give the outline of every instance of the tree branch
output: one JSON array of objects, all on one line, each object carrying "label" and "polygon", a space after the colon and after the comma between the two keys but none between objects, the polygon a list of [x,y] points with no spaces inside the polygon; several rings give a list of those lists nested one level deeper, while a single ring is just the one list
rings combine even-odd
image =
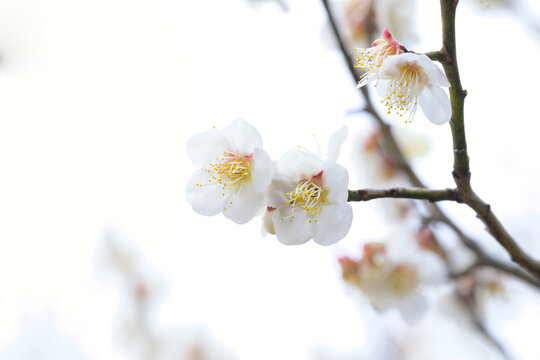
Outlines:
[{"label": "tree branch", "polygon": [[367,201],[382,198],[403,198],[410,199],[427,200],[431,202],[444,201],[460,201],[456,190],[452,189],[438,190],[431,190],[423,188],[403,188],[395,187],[397,188],[383,189],[371,189],[349,190],[348,201]]},{"label": "tree branch", "polygon": [[471,173],[469,167],[469,162],[464,123],[464,102],[467,92],[462,88],[457,61],[455,30],[455,21],[457,0],[440,0],[443,31],[443,46],[441,50],[445,55],[442,64],[450,84],[449,92],[452,108],[452,117],[450,122],[453,141],[454,163],[453,176],[459,192],[464,203],[474,210],[486,226],[488,231],[505,249],[510,255],[512,260],[534,274],[536,278],[540,280],[540,263],[527,254],[517,243],[507,231],[492,211],[490,206],[481,199],[473,190],[470,183]]}]

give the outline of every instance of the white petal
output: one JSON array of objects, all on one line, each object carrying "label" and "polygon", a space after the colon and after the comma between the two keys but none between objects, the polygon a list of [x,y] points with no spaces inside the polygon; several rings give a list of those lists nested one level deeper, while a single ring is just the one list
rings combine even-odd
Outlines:
[{"label": "white petal", "polygon": [[418,61],[419,55],[411,53],[404,53],[402,54],[389,56],[384,59],[378,73],[378,79],[384,79],[391,80],[398,76],[400,72],[400,68],[403,64],[410,63],[414,63]]},{"label": "white petal", "polygon": [[243,224],[249,222],[263,206],[263,201],[264,197],[263,192],[259,192],[253,185],[252,183],[245,183],[237,193],[233,193],[225,204],[225,210],[223,210],[224,216],[239,224]]},{"label": "white petal", "polygon": [[281,175],[291,179],[292,181],[299,182],[300,180],[309,179],[319,173],[323,170],[324,163],[320,158],[313,154],[299,150],[288,150],[277,162],[277,168],[278,176]]},{"label": "white petal", "polygon": [[275,235],[275,230],[274,225],[272,219],[272,213],[277,210],[273,209],[275,210],[270,211],[266,210],[263,216],[263,222],[262,235],[264,236],[268,233],[274,235]]},{"label": "white petal", "polygon": [[[221,184],[209,182],[212,178],[212,174],[207,172],[203,169],[198,169],[191,177],[188,181],[186,188],[186,197],[194,210],[201,215],[212,216],[217,214],[223,211],[224,205],[231,194],[225,190],[224,191]],[[201,184],[203,186],[197,186],[197,184]]]},{"label": "white petal", "polygon": [[221,132],[230,145],[230,151],[237,153],[239,155],[244,155],[251,154],[255,148],[262,148],[262,140],[258,131],[251,125],[249,125],[246,121],[239,119],[235,119],[231,125],[221,131]]},{"label": "white petal", "polygon": [[271,182],[275,174],[276,170],[275,164],[264,150],[257,148],[253,151],[252,166],[250,167],[251,175],[251,179],[254,185],[259,191],[264,192],[265,190]]},{"label": "white petal", "polygon": [[413,292],[398,302],[397,307],[403,318],[408,325],[413,325],[419,321],[426,312],[428,308],[428,303],[425,297],[417,292]]},{"label": "white petal", "polygon": [[388,88],[391,82],[390,80],[380,79],[379,79],[376,84],[376,91],[379,96],[384,98],[387,96],[388,92]]},{"label": "white petal", "polygon": [[328,191],[327,196],[327,200],[332,203],[346,203],[348,196],[348,173],[346,169],[342,166],[334,162],[329,162],[325,164],[323,172],[323,184],[325,190]]},{"label": "white petal", "polygon": [[284,205],[289,199],[286,197],[286,193],[294,189],[297,184],[288,180],[282,179],[274,179],[271,183],[266,190],[265,195],[265,204],[274,208],[277,208]]},{"label": "white petal", "polygon": [[342,204],[322,206],[321,213],[317,216],[318,231],[314,238],[314,241],[322,245],[330,245],[335,243],[342,239],[348,232],[352,223],[352,207],[347,203]]},{"label": "white petal", "polygon": [[209,164],[215,161],[217,157],[222,157],[224,152],[228,149],[229,146],[224,136],[217,130],[211,130],[194,135],[188,140],[187,147],[187,153],[192,162],[196,165],[202,167],[208,167]]},{"label": "white petal", "polygon": [[332,135],[329,141],[327,156],[328,160],[336,161],[339,156],[341,147],[346,139],[348,134],[348,130],[345,124],[341,129],[334,133]]},{"label": "white petal", "polygon": [[308,222],[312,219],[307,216],[307,212],[300,210],[295,213],[295,218],[292,220],[292,209],[288,206],[283,206],[273,211],[272,218],[276,235],[280,242],[286,245],[296,245],[303,244],[312,238],[316,234],[318,225],[314,221]]},{"label": "white petal", "polygon": [[423,112],[429,121],[437,125],[441,125],[449,121],[452,114],[451,105],[448,96],[442,88],[438,86],[427,87],[426,85],[420,94],[418,102],[421,107]]},{"label": "white petal", "polygon": [[418,65],[421,65],[422,71],[428,78],[427,82],[432,85],[436,85],[445,87],[449,87],[450,85],[445,75],[435,62],[431,60],[425,55],[421,54],[418,59]]}]

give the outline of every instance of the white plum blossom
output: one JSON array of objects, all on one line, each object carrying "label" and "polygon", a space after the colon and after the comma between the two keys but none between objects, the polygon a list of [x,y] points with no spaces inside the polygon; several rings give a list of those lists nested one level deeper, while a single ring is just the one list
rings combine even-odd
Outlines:
[{"label": "white plum blossom", "polygon": [[188,142],[187,149],[188,155],[194,164],[203,168],[196,171],[189,180],[186,189],[186,196],[192,207],[199,214],[210,216],[223,212],[224,216],[239,224],[249,222],[263,206],[264,192],[270,183],[275,172],[275,164],[262,148],[262,141],[259,132],[252,126],[241,120],[235,120],[231,125],[221,131],[215,130],[204,132],[193,136]]},{"label": "white plum blossom", "polygon": [[328,158],[324,159],[312,153],[297,149],[288,151],[277,162],[277,175],[266,191],[265,198],[267,209],[264,219],[265,230],[270,233],[275,234],[280,242],[287,245],[303,244],[311,239],[322,245],[331,245],[343,238],[348,232],[352,222],[352,207],[347,203],[348,193],[348,174],[346,169],[335,162],[339,153],[339,149],[346,135],[346,127],[333,135],[329,145]]},{"label": "white plum blossom", "polygon": [[387,28],[383,29],[383,38],[375,40],[370,48],[355,48],[355,51],[360,52],[360,55],[355,57],[356,63],[355,67],[358,67],[363,73],[361,79],[358,84],[359,88],[378,78],[379,71],[385,59],[390,56],[399,54],[403,52],[400,45]]},{"label": "white plum blossom", "polygon": [[418,103],[429,121],[435,124],[440,125],[449,121],[452,113],[451,106],[448,96],[442,88],[451,86],[444,73],[424,54],[405,53],[385,58],[377,74],[377,92],[385,99],[381,100],[387,108],[389,113],[395,112],[402,116],[409,112],[408,122],[414,116]]}]

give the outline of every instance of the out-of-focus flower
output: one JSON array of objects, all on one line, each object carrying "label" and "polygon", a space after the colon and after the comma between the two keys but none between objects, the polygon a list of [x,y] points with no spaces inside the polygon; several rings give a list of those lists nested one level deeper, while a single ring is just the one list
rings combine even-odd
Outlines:
[{"label": "out-of-focus flower", "polygon": [[[383,137],[378,129],[374,129],[369,131],[366,135],[359,137],[359,163],[362,167],[362,174],[366,176],[367,186],[381,186],[382,183],[385,186],[392,186],[391,180],[395,178],[400,174],[399,169],[392,157],[388,155],[388,150],[386,149]],[[429,150],[429,139],[423,134],[402,126],[396,126],[391,129],[393,135],[403,154],[408,161],[412,160],[426,154]],[[398,184],[402,183],[402,179],[398,179]]]},{"label": "out-of-focus flower", "polygon": [[440,125],[449,121],[452,113],[450,102],[448,96],[442,88],[451,86],[446,77],[438,67],[427,56],[422,54],[405,53],[386,58],[382,64],[377,74],[378,81],[376,85],[379,95],[384,97],[383,102],[388,109],[388,113],[395,112],[401,116],[409,112],[409,116],[406,121],[410,122],[416,111],[417,104],[419,104],[428,120],[435,124]]},{"label": "out-of-focus flower", "polygon": [[216,130],[204,132],[193,136],[189,141],[187,147],[188,155],[194,164],[203,167],[195,172],[189,180],[186,189],[186,197],[195,211],[201,215],[212,216],[222,212],[228,218],[239,224],[245,223],[252,219],[263,204],[264,192],[270,183],[275,172],[275,166],[273,162],[262,148],[262,141],[260,135],[256,129],[242,120],[235,120],[230,126],[220,131]]},{"label": "out-of-focus flower", "polygon": [[158,303],[162,290],[161,277],[150,269],[140,251],[116,229],[108,228],[105,232],[101,245],[97,252],[96,271],[105,275],[109,275],[116,279],[121,301],[115,325],[114,337],[119,346],[128,357],[134,359],[145,359],[164,360],[171,359],[194,360],[231,360],[236,358],[232,351],[214,339],[206,328],[201,326],[192,326],[186,327],[178,325],[165,327],[159,324],[157,317]]},{"label": "out-of-focus flower", "polygon": [[356,63],[355,67],[360,68],[363,72],[361,79],[358,84],[358,87],[363,86],[372,81],[377,79],[379,71],[385,59],[390,56],[399,54],[403,52],[401,49],[400,45],[387,28],[383,29],[383,38],[375,40],[370,48],[361,49],[355,48],[355,51],[360,52],[360,55],[355,57]]},{"label": "out-of-focus flower", "polygon": [[[432,255],[417,248],[408,251],[396,250],[394,243],[394,249],[386,243],[371,242],[364,245],[362,258],[356,259],[345,256],[338,259],[342,270],[342,277],[350,285],[361,290],[376,310],[383,312],[391,308],[396,308],[401,314],[404,320],[410,323],[417,322],[427,309],[427,301],[424,295],[419,291],[421,284],[433,282],[434,277],[429,272],[438,273],[442,267],[435,269],[440,266],[437,261],[433,262]],[[406,260],[404,255],[395,256],[401,251],[409,254],[410,261]]]},{"label": "out-of-focus flower", "polygon": [[44,313],[27,323],[22,324],[19,332],[13,342],[4,347],[0,351],[0,359],[5,360],[9,360],[13,359],[20,360],[32,360],[36,359],[45,360],[61,359],[80,360],[86,360],[89,358],[84,355],[73,336],[60,327],[53,313]]},{"label": "out-of-focus flower", "polygon": [[345,19],[353,41],[355,42],[362,41],[370,35],[368,33],[370,24],[371,16],[373,13],[373,6],[374,0],[352,0],[347,3],[345,11]]},{"label": "out-of-focus flower", "polygon": [[497,270],[490,268],[482,268],[460,278],[456,282],[456,288],[459,293],[465,296],[474,296],[476,300],[476,306],[482,308],[488,300],[488,299],[504,295],[506,293],[502,275]]},{"label": "out-of-focus flower", "polygon": [[347,203],[348,193],[348,175],[347,170],[336,162],[341,144],[346,136],[346,127],[332,136],[328,151],[328,158],[324,160],[314,154],[300,150],[291,150],[284,154],[277,162],[277,175],[268,188],[265,195],[265,201],[268,207],[266,217],[271,216],[271,222],[266,219],[266,231],[275,234],[280,242],[287,245],[302,244],[311,239],[322,245],[331,245],[343,238],[348,232],[352,222],[352,207]]},{"label": "out-of-focus flower", "polygon": [[444,259],[446,255],[445,254],[443,248],[435,241],[435,237],[433,231],[427,226],[423,226],[416,232],[416,237],[417,245],[421,248],[425,250],[429,251],[439,256]]},{"label": "out-of-focus flower", "polygon": [[510,9],[517,6],[522,1],[510,0],[470,0],[463,2],[470,5],[478,10],[483,10],[483,11],[487,10],[500,9]]},{"label": "out-of-focus flower", "polygon": [[156,348],[152,359],[157,360],[167,360],[171,359],[188,360],[233,360],[238,358],[231,349],[216,340],[207,328],[202,326],[195,326],[187,327],[175,326],[171,327],[163,328],[156,337]]},{"label": "out-of-focus flower", "polygon": [[[402,186],[408,182],[406,175],[400,169],[390,154],[380,130],[376,128],[368,128],[358,134],[356,139],[354,156],[360,187],[366,188],[373,187],[391,187]],[[402,126],[393,126],[391,130],[393,135],[407,160],[411,161],[429,152],[429,139],[423,134],[410,127]],[[414,202],[408,199],[382,199],[376,202],[370,203],[371,207],[377,211],[390,222],[401,221],[408,216]]]},{"label": "out-of-focus flower", "polygon": [[384,26],[388,27],[396,37],[400,39],[401,43],[406,45],[408,47],[418,41],[418,37],[417,28],[414,27],[417,23],[415,18],[417,11],[417,0],[374,0],[373,11],[375,17],[375,21],[377,24],[377,28],[380,29]]},{"label": "out-of-focus flower", "polygon": [[[348,47],[364,47],[369,46],[373,34],[381,33],[385,27],[391,29],[393,35],[408,47],[413,46],[419,37],[417,33],[415,17],[417,10],[417,0],[334,0],[330,2],[333,9],[334,16],[337,23],[340,28],[342,38]],[[322,41],[330,47],[336,47],[336,43],[334,39],[330,25],[328,23],[322,30],[321,35]]]}]

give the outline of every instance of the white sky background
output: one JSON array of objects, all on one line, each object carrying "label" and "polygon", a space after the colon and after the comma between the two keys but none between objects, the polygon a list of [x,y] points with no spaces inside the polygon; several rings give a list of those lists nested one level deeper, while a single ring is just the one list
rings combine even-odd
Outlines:
[{"label": "white sky background", "polygon": [[[283,14],[274,6],[263,6],[256,12],[240,1],[120,0],[0,0],[0,168],[2,172],[0,183],[0,350],[15,340],[21,327],[46,313],[53,313],[61,330],[76,342],[87,357],[94,359],[123,359],[111,342],[111,324],[117,309],[116,290],[95,280],[93,257],[96,243],[104,225],[115,225],[140,247],[150,263],[170,284],[160,315],[162,323],[209,324],[215,337],[235,350],[244,359],[303,359],[309,347],[318,342],[343,350],[364,344],[361,315],[352,301],[346,297],[335,262],[336,248],[356,249],[360,241],[384,234],[384,228],[366,204],[354,204],[355,218],[350,235],[333,249],[310,244],[287,248],[271,237],[261,238],[259,219],[241,227],[221,217],[206,218],[193,213],[184,196],[185,183],[194,169],[186,155],[185,144],[193,133],[227,126],[238,116],[258,127],[269,155],[276,159],[289,148],[313,143],[313,133],[325,149],[329,134],[347,123],[350,136],[340,157],[351,173],[351,189],[359,185],[349,164],[353,135],[370,120],[359,116],[344,116],[344,111],[358,107],[358,97],[338,53],[322,45],[319,34],[325,19],[317,1],[295,1],[290,14]],[[463,86],[470,92],[466,100],[467,131],[474,185],[499,215],[515,225],[524,213],[533,232],[525,244],[540,256],[533,225],[540,217],[538,118],[537,110],[540,49],[517,23],[497,16],[484,18],[461,6],[458,24],[459,57]],[[436,188],[452,186],[450,126],[433,126],[418,113],[411,127],[430,134],[432,154],[416,164],[423,178]],[[426,39],[416,50],[421,52],[440,48],[439,6],[426,0],[419,27]],[[458,219],[474,234],[491,242],[472,212],[462,209]],[[538,308],[532,307],[525,317],[538,316]],[[525,349],[532,344],[515,335]]]}]

